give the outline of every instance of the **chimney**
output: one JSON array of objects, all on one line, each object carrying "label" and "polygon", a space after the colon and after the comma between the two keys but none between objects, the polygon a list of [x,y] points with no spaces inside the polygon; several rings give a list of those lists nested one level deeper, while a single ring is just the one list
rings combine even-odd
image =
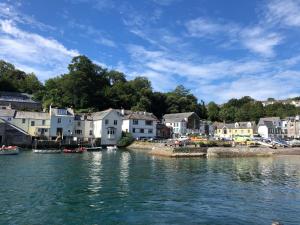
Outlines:
[{"label": "chimney", "polygon": [[124,116],[125,112],[123,108],[121,108],[121,115]]}]

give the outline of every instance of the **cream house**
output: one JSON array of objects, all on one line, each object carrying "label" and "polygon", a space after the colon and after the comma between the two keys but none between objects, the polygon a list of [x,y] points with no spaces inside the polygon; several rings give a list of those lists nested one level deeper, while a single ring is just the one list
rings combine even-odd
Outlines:
[{"label": "cream house", "polygon": [[33,137],[40,138],[48,139],[49,138],[50,130],[50,117],[49,113],[43,112],[36,112],[20,111],[16,111],[15,117],[13,119],[11,123],[16,126],[20,128],[28,133]]},{"label": "cream house", "polygon": [[76,114],[74,118],[74,133],[73,137],[78,141],[76,142],[84,142],[89,141],[87,142],[92,142],[94,138],[93,131],[94,124],[91,116],[87,114]]}]

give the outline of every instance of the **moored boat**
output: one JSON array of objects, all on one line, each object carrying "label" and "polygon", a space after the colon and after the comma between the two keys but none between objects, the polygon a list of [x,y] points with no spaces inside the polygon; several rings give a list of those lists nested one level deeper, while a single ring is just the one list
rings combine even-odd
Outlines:
[{"label": "moored boat", "polygon": [[19,148],[16,146],[2,146],[0,149],[0,155],[15,155],[19,154]]},{"label": "moored boat", "polygon": [[59,149],[33,149],[31,150],[35,153],[46,154],[52,154],[61,153],[61,150]]},{"label": "moored boat", "polygon": [[101,151],[102,149],[102,147],[87,147],[86,150],[89,151]]},{"label": "moored boat", "polygon": [[70,149],[66,148],[62,151],[65,153],[83,153],[86,149],[84,147],[79,147],[81,148]]},{"label": "moored boat", "polygon": [[119,148],[116,146],[107,146],[107,150],[117,150]]}]

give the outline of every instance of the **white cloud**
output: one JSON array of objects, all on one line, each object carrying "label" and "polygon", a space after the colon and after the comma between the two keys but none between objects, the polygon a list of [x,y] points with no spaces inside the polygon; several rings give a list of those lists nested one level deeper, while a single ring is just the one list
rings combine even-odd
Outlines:
[{"label": "white cloud", "polygon": [[274,48],[282,42],[282,37],[278,34],[274,32],[268,32],[263,29],[260,27],[253,27],[251,28],[247,28],[242,30],[240,34],[241,34],[241,41],[244,46],[251,51],[255,53],[261,54],[261,55],[270,57],[275,55]]},{"label": "white cloud", "polygon": [[234,44],[239,43],[242,48],[246,48],[252,52],[268,57],[275,56],[274,48],[278,45],[282,43],[282,36],[275,32],[269,30],[261,26],[245,27],[241,27],[240,25],[232,23],[222,23],[214,22],[208,19],[202,18],[201,17],[196,19],[188,21],[185,25],[189,35],[191,37],[207,38],[208,39],[213,38],[217,40],[221,40],[227,44]]},{"label": "white cloud", "polygon": [[272,0],[267,4],[267,8],[266,17],[268,22],[275,23],[279,23],[284,25],[291,26],[299,27],[300,25],[300,2],[297,0]]},{"label": "white cloud", "polygon": [[12,63],[20,66],[20,69],[26,69],[27,73],[32,67],[32,71],[38,72],[42,74],[36,74],[43,80],[49,78],[49,76],[53,76],[57,75],[66,71],[67,66],[71,59],[73,57],[80,54],[77,50],[72,50],[68,49],[56,40],[50,38],[46,38],[37,34],[24,31],[18,28],[12,21],[6,20],[0,20],[0,58],[8,61]]}]

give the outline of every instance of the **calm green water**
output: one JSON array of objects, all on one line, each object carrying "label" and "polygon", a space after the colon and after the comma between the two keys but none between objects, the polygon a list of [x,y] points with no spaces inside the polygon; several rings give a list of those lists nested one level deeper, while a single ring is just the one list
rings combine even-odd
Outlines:
[{"label": "calm green water", "polygon": [[16,156],[0,156],[0,224],[104,224],[226,224],[230,225],[239,224],[271,224],[272,220],[278,220],[285,224],[300,224],[300,156],[295,156],[272,158],[209,159],[172,159],[149,156],[141,153],[103,151],[99,153],[44,155],[35,154],[30,152],[24,152]]}]

